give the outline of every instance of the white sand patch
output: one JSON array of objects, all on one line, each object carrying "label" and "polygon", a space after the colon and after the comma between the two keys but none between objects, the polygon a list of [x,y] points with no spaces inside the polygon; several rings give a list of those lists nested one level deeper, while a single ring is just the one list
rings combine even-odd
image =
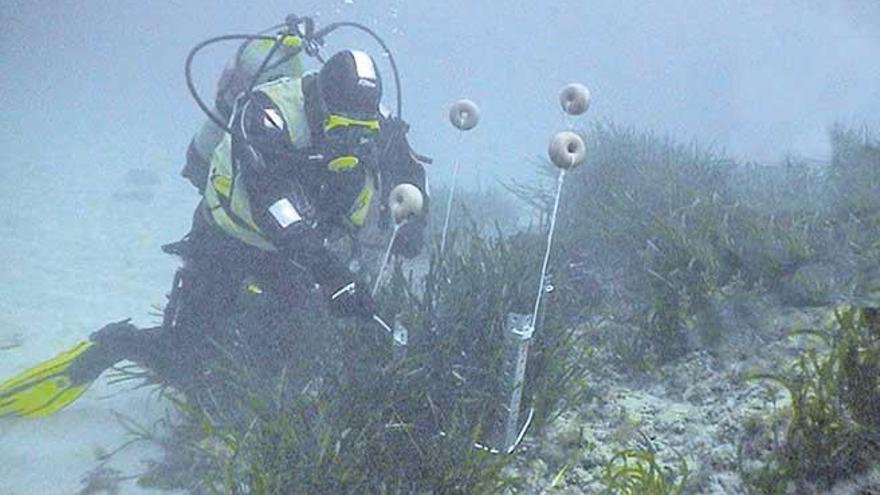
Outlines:
[{"label": "white sand patch", "polygon": [[[5,167],[0,192],[0,255],[4,259],[0,289],[0,380],[59,353],[107,323],[129,317],[142,327],[159,321],[150,314],[152,305],[162,305],[178,261],[162,253],[159,245],[179,239],[187,230],[197,195],[171,170],[157,172],[161,181],[143,188],[148,194],[113,198],[113,193],[131,185],[124,184],[125,166],[110,167],[100,170],[16,162],[16,166]],[[83,488],[82,479],[97,466],[96,451],[111,452],[131,438],[113,414],[113,410],[147,426],[164,416],[166,407],[149,389],[133,390],[131,385],[107,385],[106,373],[76,403],[50,417],[28,420],[5,417],[0,422],[0,495],[73,495]],[[156,446],[140,442],[115,455],[106,466],[129,476],[145,471],[144,460],[160,456]],[[121,494],[157,493],[124,482]],[[6,165],[11,159],[0,157]]]}]

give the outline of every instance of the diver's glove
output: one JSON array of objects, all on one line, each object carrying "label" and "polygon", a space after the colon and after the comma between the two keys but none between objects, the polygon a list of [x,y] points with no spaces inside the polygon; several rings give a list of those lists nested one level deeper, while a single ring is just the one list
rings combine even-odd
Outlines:
[{"label": "diver's glove", "polygon": [[370,319],[376,312],[375,304],[366,286],[356,281],[349,280],[342,284],[325,284],[323,287],[324,293],[327,298],[330,312],[335,316],[345,318],[352,317],[356,317],[364,319]]},{"label": "diver's glove", "polygon": [[424,234],[426,222],[424,217],[415,217],[400,226],[398,234],[392,247],[392,253],[410,259],[415,257],[422,251],[424,243]]}]

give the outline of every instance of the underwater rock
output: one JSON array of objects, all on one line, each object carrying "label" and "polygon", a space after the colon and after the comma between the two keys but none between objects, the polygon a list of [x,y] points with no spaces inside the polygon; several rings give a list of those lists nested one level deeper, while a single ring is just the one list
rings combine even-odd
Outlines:
[{"label": "underwater rock", "polygon": [[148,169],[140,168],[129,169],[125,174],[124,179],[125,188],[112,194],[113,199],[118,201],[131,202],[143,204],[148,204],[152,202],[154,198],[154,193],[153,188],[159,184],[160,178],[156,172]]},{"label": "underwater rock", "polygon": [[[786,307],[760,298],[736,303],[746,307],[745,313],[758,312],[761,328],[751,330],[763,334],[767,341],[739,338],[726,339],[721,352],[693,352],[640,376],[612,371],[619,362],[612,352],[598,348],[590,368],[596,370],[591,377],[593,398],[549,425],[541,449],[527,453],[526,458],[537,454],[547,468],[543,479],[535,481],[536,471],[526,467],[527,462],[518,463],[533,493],[556,493],[576,489],[583,493],[600,493],[604,491],[603,474],[608,461],[622,449],[639,449],[653,453],[660,468],[672,474],[679,471],[682,459],[687,463],[689,474],[684,494],[748,494],[739,472],[741,460],[745,469],[755,469],[761,466],[769,446],[784,430],[787,419],[785,411],[791,399],[783,392],[770,396],[764,383],[744,379],[750,371],[771,369],[790,360],[790,356],[799,346],[797,340],[785,337],[784,329],[814,327],[820,311]],[[591,342],[596,346],[626,326],[604,321],[601,336]],[[549,490],[552,481],[564,465],[571,465],[564,475],[564,483]],[[731,331],[743,331],[742,318],[731,314]]]},{"label": "underwater rock", "polygon": [[124,181],[128,186],[145,187],[152,187],[158,185],[160,181],[160,177],[155,171],[142,168],[134,168],[128,170],[125,174]]}]

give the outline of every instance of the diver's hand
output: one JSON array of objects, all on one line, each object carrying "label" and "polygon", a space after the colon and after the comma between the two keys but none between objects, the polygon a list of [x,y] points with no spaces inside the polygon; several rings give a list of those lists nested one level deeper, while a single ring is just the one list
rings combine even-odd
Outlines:
[{"label": "diver's hand", "polygon": [[424,232],[426,223],[424,218],[413,218],[400,226],[398,234],[392,247],[392,253],[406,258],[411,259],[418,255],[422,250],[424,242]]},{"label": "diver's hand", "polygon": [[376,312],[375,304],[367,288],[362,284],[356,281],[347,281],[349,282],[335,288],[329,287],[325,290],[325,294],[328,300],[329,311],[335,316],[345,318],[352,317],[356,317],[364,319],[370,319]]}]

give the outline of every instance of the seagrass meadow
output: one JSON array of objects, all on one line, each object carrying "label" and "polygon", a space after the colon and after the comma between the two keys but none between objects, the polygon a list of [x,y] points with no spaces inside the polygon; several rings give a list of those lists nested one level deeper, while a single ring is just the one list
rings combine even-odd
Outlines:
[{"label": "seagrass meadow", "polygon": [[1,0],[0,5],[0,478],[0,495],[498,495],[819,495],[880,494],[880,70],[880,3],[876,0],[734,0],[497,2],[386,0],[47,1]]},{"label": "seagrass meadow", "polygon": [[[143,425],[124,417],[135,441],[157,442],[167,454],[138,479],[142,486],[204,494],[351,493],[596,493],[621,494],[736,493],[760,494],[875,493],[880,489],[880,323],[877,315],[880,257],[880,149],[870,131],[832,128],[833,156],[829,163],[801,163],[794,159],[776,168],[737,163],[708,149],[604,122],[582,131],[590,151],[587,163],[568,176],[541,317],[529,349],[521,413],[534,412],[526,437],[512,453],[490,451],[502,405],[503,336],[507,315],[531,312],[543,253],[551,185],[539,163],[535,181],[504,184],[496,193],[499,204],[521,204],[524,227],[468,217],[466,191],[445,253],[441,257],[435,236],[430,252],[414,262],[397,262],[377,295],[381,311],[409,331],[404,353],[375,325],[321,318],[318,299],[293,312],[277,314],[269,300],[234,318],[212,343],[216,350],[211,372],[192,390],[161,389],[178,410],[159,425]],[[95,470],[94,487],[113,480],[114,472]],[[256,326],[273,340],[249,338]]]}]

